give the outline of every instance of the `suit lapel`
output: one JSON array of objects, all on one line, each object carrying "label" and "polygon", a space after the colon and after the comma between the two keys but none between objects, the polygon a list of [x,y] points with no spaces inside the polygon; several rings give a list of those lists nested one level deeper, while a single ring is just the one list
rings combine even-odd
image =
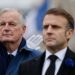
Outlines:
[{"label": "suit lapel", "polygon": [[[63,61],[57,74],[58,75],[73,75],[74,72],[72,68],[66,66],[65,62],[67,58],[70,59],[72,59],[74,62],[75,58],[75,54],[70,50],[68,48]],[[34,66],[35,64],[34,70],[32,74],[33,75],[42,75],[42,69],[45,57],[45,52],[41,55],[42,56],[34,60],[34,64],[35,62]]]},{"label": "suit lapel", "polygon": [[57,74],[58,75],[72,75],[70,74],[72,69],[68,66],[67,67],[66,60],[69,59],[73,59],[75,56],[75,54],[68,48],[63,61]]},{"label": "suit lapel", "polygon": [[36,67],[35,65],[35,71],[33,72],[36,72],[32,75],[41,75],[42,71],[42,69],[44,61],[45,56],[45,52],[41,55],[42,56],[37,59],[35,59],[36,63],[35,62]]}]

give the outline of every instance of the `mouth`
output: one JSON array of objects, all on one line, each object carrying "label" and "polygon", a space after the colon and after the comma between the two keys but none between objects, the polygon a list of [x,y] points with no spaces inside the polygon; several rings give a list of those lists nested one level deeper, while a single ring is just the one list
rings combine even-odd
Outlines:
[{"label": "mouth", "polygon": [[10,34],[3,34],[3,36],[13,36]]},{"label": "mouth", "polygon": [[50,41],[56,40],[53,38],[48,38],[45,40]]}]

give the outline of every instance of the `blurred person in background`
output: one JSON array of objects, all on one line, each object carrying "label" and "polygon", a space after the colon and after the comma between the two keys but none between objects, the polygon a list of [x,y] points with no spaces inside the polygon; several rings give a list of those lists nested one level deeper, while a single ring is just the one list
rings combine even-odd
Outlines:
[{"label": "blurred person in background", "polygon": [[17,75],[17,71],[19,67],[19,66],[21,63],[29,60],[40,55],[41,53],[39,51],[33,50],[28,48],[26,44],[26,41],[23,37],[23,35],[26,31],[26,25],[23,23],[25,22],[23,17],[21,13],[19,13],[21,12],[15,9],[6,8],[1,10],[0,11],[0,75]]},{"label": "blurred person in background", "polygon": [[44,17],[43,22],[43,38],[44,44],[46,48],[46,50],[40,57],[27,62],[20,65],[19,71],[19,75],[74,75],[75,73],[75,53],[71,51],[69,47],[68,46],[68,42],[71,38],[74,32],[74,20],[72,16],[67,12],[63,9],[55,8],[51,8],[53,9],[48,10]]}]

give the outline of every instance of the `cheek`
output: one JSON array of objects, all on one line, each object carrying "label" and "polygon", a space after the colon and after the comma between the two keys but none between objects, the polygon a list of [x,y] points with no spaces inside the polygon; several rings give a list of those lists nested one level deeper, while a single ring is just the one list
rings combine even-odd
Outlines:
[{"label": "cheek", "polygon": [[4,38],[3,37],[2,33],[3,35],[3,31],[0,27],[0,38]]},{"label": "cheek", "polygon": [[4,31],[2,30],[4,29],[0,28],[0,34]]},{"label": "cheek", "polygon": [[13,32],[15,36],[19,36],[23,35],[24,32],[23,31],[21,28],[15,28],[13,31]]},{"label": "cheek", "polygon": [[42,34],[44,35],[42,36],[46,36],[47,35],[46,31],[43,30]]},{"label": "cheek", "polygon": [[47,36],[45,32],[42,33],[43,37],[43,39],[44,41]]},{"label": "cheek", "polygon": [[0,39],[1,41],[3,37],[2,36],[2,32],[0,32]]},{"label": "cheek", "polygon": [[61,33],[58,35],[57,36],[58,41],[60,38],[60,42],[62,39],[62,41],[66,41],[66,37],[65,33],[61,32],[63,33]]}]

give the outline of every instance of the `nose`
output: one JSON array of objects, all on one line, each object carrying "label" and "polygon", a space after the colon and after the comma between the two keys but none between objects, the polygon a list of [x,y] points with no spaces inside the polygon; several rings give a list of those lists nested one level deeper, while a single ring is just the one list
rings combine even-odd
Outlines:
[{"label": "nose", "polygon": [[10,30],[9,24],[7,22],[4,27],[3,28],[3,29],[5,32],[9,32]]},{"label": "nose", "polygon": [[52,27],[53,26],[49,25],[47,31],[47,33],[51,34],[53,32]]}]

